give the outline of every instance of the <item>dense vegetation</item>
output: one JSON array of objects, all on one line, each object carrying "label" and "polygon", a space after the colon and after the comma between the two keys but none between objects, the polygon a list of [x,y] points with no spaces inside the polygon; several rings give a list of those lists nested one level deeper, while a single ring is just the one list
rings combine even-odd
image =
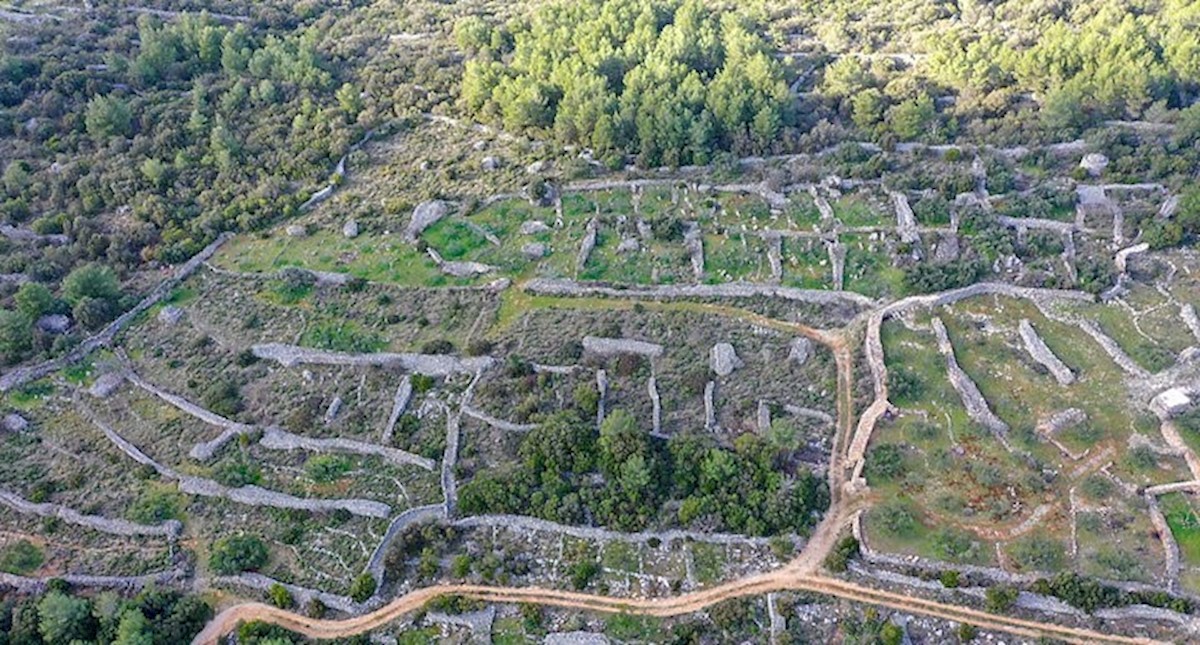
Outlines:
[{"label": "dense vegetation", "polygon": [[480,472],[460,490],[460,504],[464,513],[518,513],[570,524],[586,523],[590,517],[598,525],[620,530],[637,530],[665,523],[754,535],[806,532],[829,503],[825,483],[804,469],[791,467],[795,442],[788,442],[783,430],[769,438],[747,433],[736,438],[732,449],[717,445],[713,437],[689,433],[676,435],[666,442],[651,438],[629,413],[617,408],[606,418],[599,431],[574,409],[553,414],[527,435],[520,448],[521,463],[512,469]]},{"label": "dense vegetation", "polygon": [[461,20],[454,29],[460,46],[478,52],[464,69],[462,96],[467,112],[515,131],[552,131],[560,142],[591,147],[606,157],[622,152],[636,153],[639,163],[648,166],[708,163],[716,149],[727,149],[743,155],[779,150],[778,137],[792,120],[792,103],[781,65],[749,19],[740,13],[715,11],[699,0],[660,0],[648,3],[634,0],[589,0],[582,2],[557,2],[541,7],[511,35],[494,31],[477,18]]},{"label": "dense vegetation", "polygon": [[114,592],[108,591],[89,596],[77,595],[61,581],[52,581],[48,592],[39,597],[9,597],[0,602],[0,643],[30,645],[69,643],[113,643],[117,645],[188,643],[212,616],[212,609],[196,595],[184,595],[175,591],[149,588],[130,598],[124,598]]}]

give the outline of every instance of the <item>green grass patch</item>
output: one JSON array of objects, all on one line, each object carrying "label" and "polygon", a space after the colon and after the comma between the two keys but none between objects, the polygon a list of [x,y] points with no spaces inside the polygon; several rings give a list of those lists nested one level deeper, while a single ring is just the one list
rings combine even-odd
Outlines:
[{"label": "green grass patch", "polygon": [[456,219],[443,219],[432,226],[421,235],[423,239],[446,260],[455,261],[466,259],[490,244],[487,238],[462,220]]},{"label": "green grass patch", "polygon": [[1184,561],[1193,566],[1200,565],[1200,517],[1191,500],[1185,493],[1170,493],[1159,498],[1160,507],[1165,517],[1179,548]]}]

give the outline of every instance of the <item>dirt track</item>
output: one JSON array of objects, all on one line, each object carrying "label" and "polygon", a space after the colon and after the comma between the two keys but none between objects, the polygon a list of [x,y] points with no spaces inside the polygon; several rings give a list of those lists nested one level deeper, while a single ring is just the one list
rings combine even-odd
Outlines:
[{"label": "dirt track", "polygon": [[979,626],[984,629],[1007,632],[1029,638],[1047,636],[1071,643],[1156,643],[1149,639],[1133,638],[992,614],[976,610],[864,587],[845,581],[781,571],[754,576],[705,590],[671,598],[653,599],[616,598],[540,588],[504,588],[468,585],[440,585],[414,591],[369,614],[339,621],[313,619],[261,603],[240,604],[220,612],[193,641],[193,645],[215,645],[220,637],[242,622],[257,620],[273,623],[311,638],[327,639],[347,637],[373,630],[420,608],[437,595],[458,594],[489,602],[530,603],[591,611],[638,614],[664,617],[692,613],[726,600],[784,590],[803,590]]},{"label": "dirt track", "polygon": [[867,504],[864,493],[847,487],[846,453],[855,450],[850,441],[855,431],[853,403],[853,350],[847,332],[829,332],[727,306],[695,303],[647,303],[648,307],[694,309],[730,316],[756,325],[801,334],[828,347],[833,352],[837,368],[838,419],[829,469],[830,508],[797,558],[778,570],[746,577],[703,590],[668,598],[620,598],[533,587],[513,588],[466,585],[439,585],[415,590],[370,613],[338,621],[312,619],[296,613],[260,603],[237,604],[219,613],[193,641],[193,645],[215,645],[221,636],[236,628],[240,622],[266,621],[312,638],[342,638],[371,631],[420,608],[438,595],[457,594],[495,603],[528,603],[601,612],[628,613],[667,617],[696,612],[726,600],[788,590],[810,591],[841,598],[954,621],[1031,638],[1046,636],[1072,643],[1150,643],[1157,642],[1005,616],[876,589],[818,575],[819,568],[856,512]]}]

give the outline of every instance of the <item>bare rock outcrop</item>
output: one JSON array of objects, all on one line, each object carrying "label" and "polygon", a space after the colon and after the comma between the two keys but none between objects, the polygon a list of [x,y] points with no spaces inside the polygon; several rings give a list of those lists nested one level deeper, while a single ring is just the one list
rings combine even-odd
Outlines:
[{"label": "bare rock outcrop", "polygon": [[620,338],[606,338],[591,336],[585,336],[582,341],[584,351],[602,357],[609,357],[624,354],[631,354],[643,356],[652,359],[658,358],[663,355],[664,349],[662,345],[639,340]]},{"label": "bare rock outcrop", "polygon": [[788,360],[793,362],[796,367],[801,367],[807,362],[812,353],[812,341],[804,337],[797,337],[792,340],[789,345],[789,349]]},{"label": "bare rock outcrop", "polygon": [[714,373],[722,377],[728,376],[738,369],[744,366],[743,361],[738,357],[734,348],[730,343],[722,342],[713,346],[710,351],[710,367]]},{"label": "bare rock outcrop", "polygon": [[552,230],[550,226],[539,220],[528,220],[523,222],[519,230],[522,235],[533,235],[548,232]]},{"label": "bare rock outcrop", "polygon": [[494,365],[496,359],[486,356],[461,358],[447,355],[401,353],[381,353],[355,354],[313,349],[287,344],[270,343],[251,346],[251,351],[256,357],[275,361],[286,367],[308,364],[329,365],[392,367],[411,373],[418,373],[438,377],[467,373],[472,374],[488,369]]},{"label": "bare rock outcrop", "polygon": [[584,237],[581,243],[576,259],[576,270],[582,272],[597,242],[599,223],[598,219],[592,218],[587,224]]},{"label": "bare rock outcrop", "polygon": [[718,428],[715,409],[715,390],[716,382],[710,381],[705,385],[704,396],[705,422],[705,428],[711,431]]},{"label": "bare rock outcrop", "polygon": [[0,420],[0,426],[4,431],[16,433],[23,432],[29,428],[30,423],[25,417],[15,412],[11,412],[4,415]]},{"label": "bare rock outcrop", "polygon": [[945,357],[948,375],[951,384],[958,393],[970,418],[998,436],[1003,436],[1009,430],[1009,426],[993,413],[978,387],[971,378],[958,364],[944,324],[939,317],[932,317],[931,323],[940,353]]},{"label": "bare rock outcrop", "polygon": [[1072,384],[1075,379],[1073,372],[1048,347],[1028,319],[1022,319],[1019,324],[1019,333],[1027,351],[1034,360],[1043,366],[1050,372],[1060,385],[1066,386]]}]

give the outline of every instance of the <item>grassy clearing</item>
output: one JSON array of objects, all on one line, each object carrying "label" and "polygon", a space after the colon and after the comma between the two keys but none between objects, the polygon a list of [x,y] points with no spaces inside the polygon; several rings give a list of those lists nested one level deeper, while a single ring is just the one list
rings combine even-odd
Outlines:
[{"label": "grassy clearing", "polygon": [[832,268],[825,245],[821,240],[809,238],[785,238],[782,242],[783,285],[812,289],[832,289]]},{"label": "grassy clearing", "polygon": [[893,266],[883,241],[870,239],[869,235],[845,235],[841,240],[848,248],[844,270],[845,289],[873,297],[896,297],[903,293],[904,271]]},{"label": "grassy clearing", "polygon": [[1191,566],[1200,566],[1200,515],[1197,511],[1192,496],[1184,493],[1173,493],[1159,497],[1159,504],[1175,539],[1179,547],[1181,556],[1184,562]]},{"label": "grassy clearing", "polygon": [[885,225],[895,223],[890,211],[883,211],[876,206],[864,195],[845,195],[831,204],[836,217],[847,227],[861,227]]}]

